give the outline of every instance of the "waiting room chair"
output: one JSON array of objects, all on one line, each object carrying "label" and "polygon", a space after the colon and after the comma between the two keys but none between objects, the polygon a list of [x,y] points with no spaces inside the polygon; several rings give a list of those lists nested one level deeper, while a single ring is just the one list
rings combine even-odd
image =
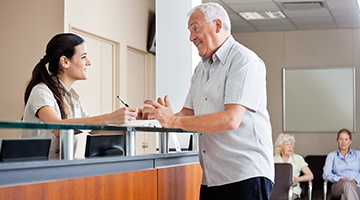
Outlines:
[{"label": "waiting room chair", "polygon": [[325,196],[324,200],[328,200],[326,199],[333,200],[339,200],[342,198],[335,198],[331,196],[331,188],[333,183],[331,182],[327,182],[329,181],[324,180],[324,184],[323,188],[324,198]]},{"label": "waiting room chair", "polygon": [[302,189],[301,198],[299,199],[303,199],[312,200],[313,193],[312,195],[313,188],[313,184],[312,181],[309,181],[305,182],[301,182],[300,185]]},{"label": "waiting room chair", "polygon": [[[326,200],[326,194],[325,190],[324,181],[322,177],[323,171],[323,166],[325,165],[326,155],[309,155],[305,157],[305,160],[308,164],[308,166],[312,172],[314,176],[314,178],[312,181],[312,186],[311,197],[308,198],[310,199],[322,199]],[[304,192],[308,191],[308,188],[306,188],[303,183],[302,188]]]},{"label": "waiting room chair", "polygon": [[292,165],[288,163],[275,163],[275,182],[273,190],[270,199],[273,200],[292,200],[293,196],[292,181]]}]

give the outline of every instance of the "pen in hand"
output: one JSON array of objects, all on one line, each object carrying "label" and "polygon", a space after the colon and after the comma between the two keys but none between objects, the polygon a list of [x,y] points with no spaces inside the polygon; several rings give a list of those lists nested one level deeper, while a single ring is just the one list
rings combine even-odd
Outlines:
[{"label": "pen in hand", "polygon": [[129,106],[126,102],[121,99],[119,95],[117,97],[121,102],[123,104],[127,107],[129,107]]}]

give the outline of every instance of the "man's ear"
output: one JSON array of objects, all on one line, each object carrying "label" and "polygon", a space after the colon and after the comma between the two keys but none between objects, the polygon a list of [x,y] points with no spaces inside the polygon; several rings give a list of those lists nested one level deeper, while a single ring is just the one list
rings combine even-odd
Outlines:
[{"label": "man's ear", "polygon": [[69,61],[67,57],[65,56],[61,56],[59,60],[60,65],[65,68],[68,68],[69,64]]},{"label": "man's ear", "polygon": [[219,33],[222,28],[223,28],[222,21],[219,19],[215,19],[214,22],[216,26],[216,33]]}]

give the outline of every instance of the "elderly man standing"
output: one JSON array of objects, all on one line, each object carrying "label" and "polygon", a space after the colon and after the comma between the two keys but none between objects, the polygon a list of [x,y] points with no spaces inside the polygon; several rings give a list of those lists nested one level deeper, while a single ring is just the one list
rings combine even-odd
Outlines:
[{"label": "elderly man standing", "polygon": [[191,9],[189,13],[188,28],[190,32],[190,40],[197,48],[202,60],[196,68],[191,82],[191,86],[183,108],[178,113],[174,114],[167,96],[163,99],[159,98],[155,101],[146,99],[144,103],[150,105],[144,108],[144,112],[148,119],[157,119],[163,127],[174,128],[198,132],[199,136],[199,158],[203,173],[200,195],[200,200],[264,200],[269,199],[273,187],[274,175],[273,148],[271,126],[267,106],[266,79],[266,71],[264,62],[252,51],[235,41],[231,34],[231,26],[229,16],[222,6],[216,3],[205,3]]}]

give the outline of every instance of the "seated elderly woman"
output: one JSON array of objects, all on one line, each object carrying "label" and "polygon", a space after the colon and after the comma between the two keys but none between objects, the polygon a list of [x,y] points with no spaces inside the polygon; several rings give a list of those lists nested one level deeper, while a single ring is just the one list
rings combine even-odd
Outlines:
[{"label": "seated elderly woman", "polygon": [[[300,182],[305,182],[313,179],[313,174],[302,156],[294,153],[295,139],[293,135],[280,133],[274,145],[275,150],[273,151],[275,152],[274,161],[276,163],[290,163],[293,167],[293,184],[295,185],[293,189],[293,195],[294,199],[300,198],[301,196],[301,189],[299,183]],[[300,177],[301,171],[303,175],[301,175]]]}]

